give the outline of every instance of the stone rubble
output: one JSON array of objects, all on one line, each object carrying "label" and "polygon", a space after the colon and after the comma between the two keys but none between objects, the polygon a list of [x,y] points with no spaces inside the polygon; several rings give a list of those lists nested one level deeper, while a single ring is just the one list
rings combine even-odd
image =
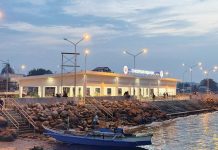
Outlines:
[{"label": "stone rubble", "polygon": [[24,110],[28,113],[35,122],[41,132],[42,132],[42,124],[49,127],[59,129],[65,129],[69,128],[74,129],[80,131],[87,131],[93,129],[93,118],[97,112],[99,119],[99,127],[103,127],[130,126],[135,126],[147,123],[154,121],[163,120],[167,119],[167,115],[156,108],[150,106],[146,103],[144,103],[137,101],[112,101],[105,100],[101,101],[102,105],[112,112],[114,117],[112,119],[107,117],[107,115],[99,111],[93,110],[89,108],[84,105],[77,105],[72,102],[64,103],[58,103],[50,105],[37,103],[35,104],[29,104],[24,106]]}]

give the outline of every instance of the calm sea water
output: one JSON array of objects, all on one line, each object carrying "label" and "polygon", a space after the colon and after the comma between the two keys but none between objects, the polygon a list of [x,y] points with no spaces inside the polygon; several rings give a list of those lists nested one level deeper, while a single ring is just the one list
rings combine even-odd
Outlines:
[{"label": "calm sea water", "polygon": [[[142,132],[152,132],[154,135],[152,141],[154,145],[148,146],[144,146],[139,149],[160,150],[218,150],[218,112],[211,113],[203,114],[199,115],[195,115],[182,118],[179,118],[161,123],[153,123],[146,128]],[[48,144],[45,142],[33,140],[18,140],[7,146],[16,146],[18,150],[20,149],[22,150],[28,147],[35,145],[41,145],[45,147],[45,149],[64,150],[113,150],[110,148],[95,147],[85,146],[72,145],[60,144]],[[0,143],[0,147],[7,147],[6,143]]]}]

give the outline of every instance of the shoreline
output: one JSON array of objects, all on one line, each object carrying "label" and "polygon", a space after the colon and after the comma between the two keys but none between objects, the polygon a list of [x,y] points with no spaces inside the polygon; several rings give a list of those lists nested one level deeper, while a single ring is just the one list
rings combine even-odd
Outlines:
[{"label": "shoreline", "polygon": [[[136,101],[106,101],[108,100],[101,101],[103,105],[111,110],[115,114],[116,118],[121,116],[120,114],[126,115],[126,119],[124,123],[119,120],[102,120],[105,118],[100,118],[101,123],[101,127],[107,127],[107,124],[115,124],[116,122],[120,123],[120,127],[124,127],[124,130],[128,133],[133,133],[137,134],[141,131],[145,132],[148,128],[153,126],[171,123],[176,119],[182,117],[186,117],[191,115],[195,115],[207,113],[214,112],[218,111],[218,99],[195,100],[179,100],[157,101],[142,102]],[[64,129],[66,123],[66,119],[68,115],[72,120],[72,124],[71,128],[77,127],[78,130],[85,131],[88,126],[91,130],[92,118],[94,112],[92,112],[83,105],[76,105],[72,103],[61,103],[48,105],[36,103],[38,104],[34,104],[24,105],[25,110],[27,111],[32,118],[36,121],[38,126],[40,127],[42,123],[46,122],[49,125],[58,125],[60,121],[61,126],[59,125],[60,129]],[[22,142],[20,140],[25,139],[24,144],[34,140],[39,140],[39,143],[47,145],[57,143],[52,139],[41,134],[37,134],[35,137],[32,133],[30,134],[24,134],[19,136],[18,139],[11,143]],[[3,145],[8,146],[6,145],[12,142],[0,142]],[[140,122],[145,119],[146,119],[144,123]],[[37,145],[32,144],[32,147]]]},{"label": "shoreline", "polygon": [[[42,134],[37,134],[35,137],[33,134],[29,134],[29,136],[24,137],[19,136],[15,141],[11,142],[0,142],[1,147],[0,150],[28,150],[33,147],[36,146],[42,147],[47,150],[52,150],[53,148],[51,147],[59,145],[60,147],[65,146],[67,147],[67,144],[60,143],[55,141],[54,139],[47,137]],[[173,123],[174,122],[179,118],[182,118],[191,116],[191,115],[187,115],[187,116],[178,117],[171,119],[162,121],[154,122],[147,124],[131,127],[131,130],[143,130],[144,131],[148,129],[149,128],[153,128],[160,127],[164,125]],[[198,114],[191,114],[194,115],[199,115],[204,114],[217,112],[217,110],[213,111],[205,112]],[[137,131],[133,131],[135,132]],[[33,138],[30,138],[31,137]]]}]

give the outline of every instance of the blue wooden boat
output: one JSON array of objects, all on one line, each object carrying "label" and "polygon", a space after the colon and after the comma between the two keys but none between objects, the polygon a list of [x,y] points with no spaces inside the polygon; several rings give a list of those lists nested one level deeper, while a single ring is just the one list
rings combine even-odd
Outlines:
[{"label": "blue wooden boat", "polygon": [[89,145],[96,146],[116,147],[134,147],[146,145],[150,145],[152,144],[151,141],[152,135],[150,134],[145,136],[139,137],[132,135],[125,135],[124,133],[118,132],[114,132],[108,129],[103,129],[91,132],[87,134],[83,135],[79,135],[71,133],[67,131],[60,130],[60,131],[55,130],[45,127],[44,128],[44,134],[49,136],[61,142],[71,144]]}]

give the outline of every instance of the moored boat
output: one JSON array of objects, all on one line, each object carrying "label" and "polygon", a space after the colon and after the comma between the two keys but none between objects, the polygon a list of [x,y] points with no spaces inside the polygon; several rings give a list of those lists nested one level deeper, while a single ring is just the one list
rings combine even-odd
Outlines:
[{"label": "moored boat", "polygon": [[144,136],[139,137],[132,135],[126,135],[122,133],[118,132],[115,132],[115,133],[110,130],[100,130],[91,132],[87,134],[81,135],[76,134],[68,132],[62,130],[60,131],[44,127],[44,134],[49,136],[61,142],[71,144],[90,145],[94,146],[98,146],[117,147],[134,147],[146,145],[150,145],[152,144],[151,142],[152,134],[151,134]]}]

